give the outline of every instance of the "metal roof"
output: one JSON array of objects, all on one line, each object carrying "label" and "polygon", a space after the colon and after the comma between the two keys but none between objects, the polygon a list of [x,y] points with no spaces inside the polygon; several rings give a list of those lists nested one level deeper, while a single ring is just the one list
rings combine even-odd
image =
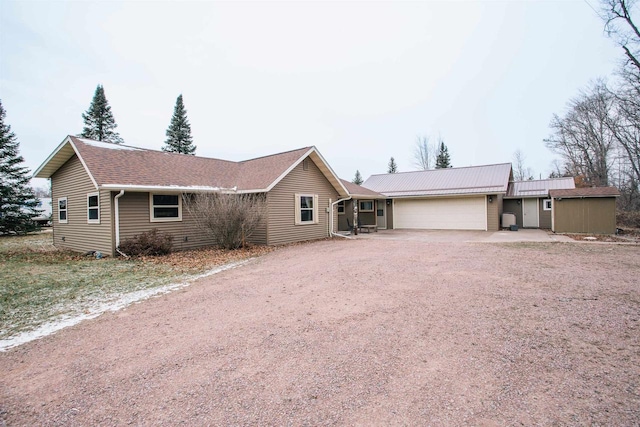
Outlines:
[{"label": "metal roof", "polygon": [[505,198],[532,198],[548,196],[550,190],[567,189],[574,189],[575,185],[573,177],[564,177],[560,178],[552,178],[540,180],[532,180],[511,182],[506,195]]},{"label": "metal roof", "polygon": [[390,197],[407,197],[486,194],[506,193],[511,173],[511,163],[455,168],[438,169],[390,174],[371,175],[361,186]]}]

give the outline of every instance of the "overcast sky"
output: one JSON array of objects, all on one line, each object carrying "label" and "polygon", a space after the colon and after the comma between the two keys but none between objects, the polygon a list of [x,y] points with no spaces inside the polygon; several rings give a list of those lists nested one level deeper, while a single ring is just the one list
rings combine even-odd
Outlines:
[{"label": "overcast sky", "polygon": [[314,144],[339,176],[351,180],[358,168],[365,179],[372,174],[385,173],[390,156],[395,157],[400,171],[415,170],[413,155],[416,135],[441,136],[448,147],[454,167],[510,162],[516,149],[522,150],[536,175],[548,176],[553,155],[544,146],[553,113],[562,113],[569,99],[596,77],[611,76],[622,53],[603,33],[603,24],[585,0],[554,1],[292,2],[66,1],[1,1],[0,6],[0,97],[28,167],[34,171],[67,135],[82,132],[82,113],[88,109],[97,84],[103,84],[121,135],[128,145],[161,149],[178,94],[183,94],[198,155],[238,161]]}]

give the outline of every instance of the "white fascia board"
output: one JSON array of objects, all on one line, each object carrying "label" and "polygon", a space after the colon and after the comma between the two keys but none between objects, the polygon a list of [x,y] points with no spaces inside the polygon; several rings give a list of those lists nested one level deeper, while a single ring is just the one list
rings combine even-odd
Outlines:
[{"label": "white fascia board", "polygon": [[48,164],[52,161],[67,144],[72,148],[76,155],[79,159],[85,171],[89,177],[93,184],[96,189],[98,189],[97,183],[80,154],[79,153],[77,148],[68,135],[52,153],[43,163],[33,174],[32,177],[37,177],[38,174],[43,171]]},{"label": "white fascia board", "polygon": [[[331,184],[337,189],[337,190],[342,189],[344,195],[349,195],[349,193],[342,183],[338,177],[326,161],[318,151],[315,146],[313,146],[288,168],[275,180],[269,185],[266,189],[257,191],[253,190],[247,190],[244,192],[268,192],[273,189],[276,185],[306,158],[312,154],[315,153],[328,170],[335,182]],[[321,169],[321,171],[330,182],[331,181]],[[336,187],[336,183],[339,187],[339,189]]]},{"label": "white fascia board", "polygon": [[313,146],[309,151],[304,154],[288,168],[265,189],[266,191],[264,192],[267,192],[274,188],[275,186],[297,166],[314,150]]},{"label": "white fascia board", "polygon": [[79,153],[75,145],[72,140],[68,137],[67,138],[69,139],[69,143],[70,143],[84,168],[86,172],[90,178],[95,188],[98,190],[99,188],[97,183],[90,171],[81,155]]}]

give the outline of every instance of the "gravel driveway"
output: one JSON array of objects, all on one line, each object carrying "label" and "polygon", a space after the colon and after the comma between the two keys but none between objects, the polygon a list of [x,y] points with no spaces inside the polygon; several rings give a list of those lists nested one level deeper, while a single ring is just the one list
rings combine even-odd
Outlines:
[{"label": "gravel driveway", "polygon": [[439,243],[364,240],[319,242],[282,248],[244,266],[202,280],[185,289],[98,318],[0,354],[0,424],[17,425],[459,425],[640,425],[640,246],[563,243]]}]

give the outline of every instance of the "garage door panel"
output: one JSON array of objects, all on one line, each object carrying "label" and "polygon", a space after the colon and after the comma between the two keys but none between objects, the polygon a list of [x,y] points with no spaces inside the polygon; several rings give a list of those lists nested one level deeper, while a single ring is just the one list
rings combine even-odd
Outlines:
[{"label": "garage door panel", "polygon": [[486,230],[487,219],[485,197],[472,197],[470,198],[438,199],[418,199],[396,200],[394,204],[394,228],[417,229],[442,229],[473,230]]}]

